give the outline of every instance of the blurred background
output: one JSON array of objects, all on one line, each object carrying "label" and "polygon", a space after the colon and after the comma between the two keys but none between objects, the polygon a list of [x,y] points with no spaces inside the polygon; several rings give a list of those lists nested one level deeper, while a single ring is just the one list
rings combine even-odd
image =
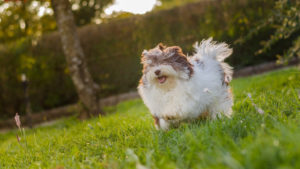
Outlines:
[{"label": "blurred background", "polygon": [[[283,64],[300,57],[300,14],[299,1],[293,0],[161,0],[70,0],[70,5],[83,51],[85,55],[90,74],[101,90],[97,95],[102,98],[126,92],[135,91],[141,74],[140,56],[143,49],[153,48],[159,41],[167,45],[180,45],[185,53],[192,54],[193,50],[192,46],[196,41],[200,41],[204,38],[212,37],[217,41],[224,41],[230,44],[234,51],[233,55],[227,60],[236,70],[255,65],[272,61]],[[4,120],[13,117],[17,111],[23,116],[28,110],[34,113],[78,102],[78,96],[70,75],[70,71],[67,65],[59,35],[53,8],[50,0],[0,0],[0,119]],[[30,102],[30,108],[26,102]]]}]

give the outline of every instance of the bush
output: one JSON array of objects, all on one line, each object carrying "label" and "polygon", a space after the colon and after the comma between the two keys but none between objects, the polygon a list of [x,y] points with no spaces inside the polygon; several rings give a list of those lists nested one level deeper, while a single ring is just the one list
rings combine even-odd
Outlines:
[{"label": "bush", "polygon": [[286,44],[283,49],[283,56],[277,55],[280,62],[286,62],[291,59],[295,57],[300,57],[300,2],[293,0],[278,0],[275,4],[274,11],[268,17],[263,19],[262,22],[252,29],[248,34],[237,41],[238,43],[242,44],[253,39],[258,34],[266,28],[271,27],[275,29],[274,33],[265,41],[261,41],[262,47],[255,54],[260,54],[265,53],[276,50],[279,43],[280,46],[282,41],[286,41],[287,39],[291,42]]}]

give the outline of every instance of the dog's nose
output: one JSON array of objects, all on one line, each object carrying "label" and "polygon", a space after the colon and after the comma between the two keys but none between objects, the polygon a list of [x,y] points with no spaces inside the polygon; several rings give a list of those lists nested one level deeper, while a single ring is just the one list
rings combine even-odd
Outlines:
[{"label": "dog's nose", "polygon": [[157,75],[159,75],[161,71],[160,70],[156,70],[154,73]]}]

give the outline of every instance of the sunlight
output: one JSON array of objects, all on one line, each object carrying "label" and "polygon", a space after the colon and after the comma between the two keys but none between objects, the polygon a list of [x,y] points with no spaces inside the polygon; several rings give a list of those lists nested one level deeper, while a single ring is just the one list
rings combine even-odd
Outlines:
[{"label": "sunlight", "polygon": [[108,15],[112,14],[114,12],[124,11],[125,12],[130,12],[136,14],[143,14],[151,10],[157,2],[157,0],[116,0],[116,2],[112,5],[106,9],[105,8],[105,13]]}]

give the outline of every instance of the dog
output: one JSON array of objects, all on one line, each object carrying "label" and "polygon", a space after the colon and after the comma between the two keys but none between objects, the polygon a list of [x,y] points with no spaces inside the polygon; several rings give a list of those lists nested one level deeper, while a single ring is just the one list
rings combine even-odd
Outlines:
[{"label": "dog", "polygon": [[225,43],[218,43],[209,38],[208,40],[204,40],[199,44],[197,41],[194,46],[195,51],[194,55],[188,57],[184,55],[181,48],[177,46],[167,47],[160,43],[154,48],[148,51],[144,50],[142,54],[141,62],[143,65],[143,73],[138,86],[138,91],[144,103],[150,111],[154,119],[156,129],[168,130],[171,127],[179,124],[184,121],[191,121],[204,118],[215,119],[224,116],[230,117],[232,113],[233,98],[229,84],[232,79],[233,68],[223,61],[232,54],[232,49]]}]

